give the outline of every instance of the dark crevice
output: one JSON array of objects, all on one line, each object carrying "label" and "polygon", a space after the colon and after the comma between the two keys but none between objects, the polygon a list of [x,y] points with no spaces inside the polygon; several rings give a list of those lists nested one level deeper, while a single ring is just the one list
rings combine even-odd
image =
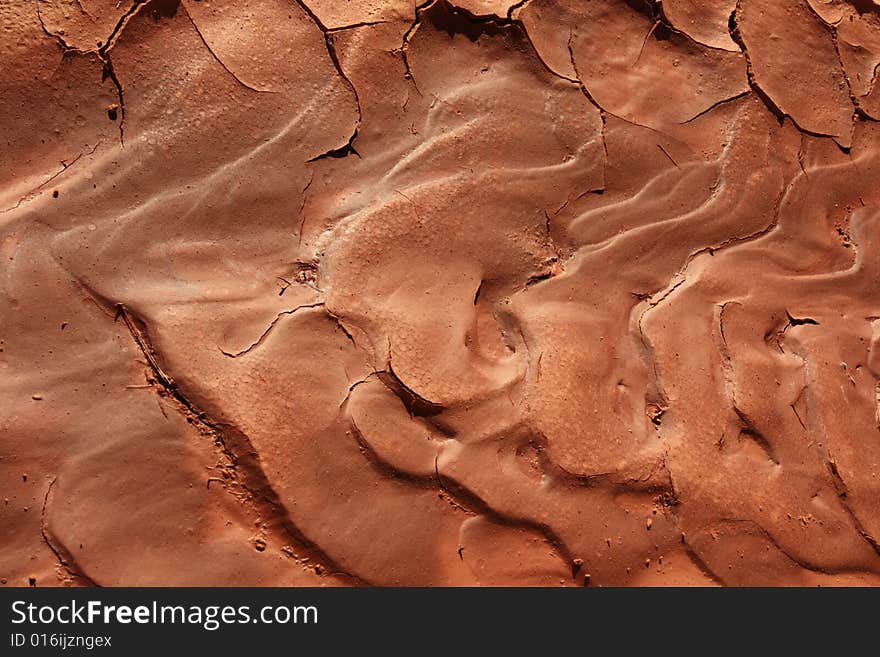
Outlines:
[{"label": "dark crevice", "polygon": [[552,545],[566,563],[570,563],[574,560],[570,550],[561,538],[547,524],[522,517],[513,517],[500,513],[484,500],[480,496],[447,475],[441,475],[438,464],[439,456],[435,461],[435,478],[439,487],[451,497],[456,504],[469,512],[487,517],[500,525],[527,529],[540,534]]},{"label": "dark crevice", "polygon": [[797,409],[796,402],[789,405],[792,410],[801,427],[806,431],[808,430],[806,425]]},{"label": "dark crevice", "polygon": [[385,20],[378,20],[376,21],[365,21],[348,24],[341,26],[326,29],[326,33],[330,34],[349,30],[385,24],[389,22]]},{"label": "dark crevice", "polygon": [[[721,518],[717,520],[716,525],[742,525],[751,527],[756,531],[751,533],[752,536],[763,538],[765,540],[784,557],[793,564],[808,571],[825,575],[833,575],[834,573],[797,556],[782,546],[778,540],[766,529],[761,525],[753,520],[745,518]],[[748,535],[749,531],[744,534]]]},{"label": "dark crevice", "polygon": [[60,567],[63,568],[72,583],[82,586],[95,587],[101,586],[83,572],[83,570],[63,544],[59,544],[48,528],[46,521],[46,512],[52,490],[58,478],[54,477],[48,486],[44,498],[41,511],[40,522],[41,534],[45,544],[54,555]]},{"label": "dark crevice", "polygon": [[[327,157],[343,157],[351,153],[358,155],[352,144],[358,135],[363,116],[358,91],[342,67],[335,48],[334,37],[334,30],[327,28],[319,18],[303,0],[295,0],[297,4],[309,17],[321,31],[324,37],[326,49],[331,60],[338,73],[352,91],[357,108],[357,120],[351,135],[345,144],[324,154],[319,155],[309,160],[310,162]],[[343,151],[342,155],[332,155],[336,151]]]},{"label": "dark crevice", "polygon": [[424,489],[433,489],[437,487],[437,481],[434,475],[427,476],[410,473],[396,467],[382,458],[363,435],[353,418],[349,418],[349,424],[351,433],[358,445],[359,449],[372,468],[383,478]]},{"label": "dark crevice", "polygon": [[799,167],[806,178],[810,178],[805,165],[804,142],[805,135],[801,133],[800,138],[800,142],[798,150],[797,159]]},{"label": "dark crevice", "polygon": [[[855,129],[856,123],[860,117],[871,118],[861,110],[859,99],[855,95],[853,91],[851,81],[844,65],[843,59],[839,45],[837,27],[834,25],[830,25],[823,20],[815,10],[810,2],[806,2],[806,7],[814,17],[822,26],[828,30],[837,57],[841,75],[842,75],[846,84],[847,90],[853,109],[851,124],[850,142]],[[838,147],[847,155],[850,151],[850,147],[845,147],[838,142]]]},{"label": "dark crevice", "polygon": [[154,21],[158,22],[161,18],[169,19],[175,17],[180,6],[182,0],[147,0],[145,3],[144,0],[135,0],[136,5],[142,2],[147,5]]},{"label": "dark crevice", "polygon": [[650,38],[661,24],[660,20],[655,20],[643,40],[636,58],[632,64],[631,63],[631,68],[633,68],[638,64]]},{"label": "dark crevice", "polygon": [[[653,299],[660,291],[641,299],[647,302],[647,306],[641,311],[636,322],[644,359],[650,365],[656,390],[646,392],[646,401],[645,414],[656,430],[660,431],[663,416],[670,407],[669,399],[661,383],[662,379],[660,373],[654,347],[644,330],[644,320],[646,315],[664,301],[687,281],[683,278],[674,284],[670,283],[657,300]],[[638,304],[633,306],[631,313],[636,311]],[[640,298],[640,295],[636,294],[636,298]]]},{"label": "dark crevice", "polygon": [[511,21],[515,20],[513,17],[513,13],[517,10],[523,7],[532,0],[520,0],[509,7],[506,13],[506,18]]},{"label": "dark crevice", "polygon": [[[126,118],[126,110],[124,96],[124,89],[117,75],[110,57],[110,51],[115,45],[122,31],[129,21],[143,8],[149,5],[154,14],[154,18],[162,11],[170,11],[170,7],[166,7],[167,2],[160,0],[153,0],[149,3],[142,0],[135,0],[132,5],[119,19],[104,44],[99,45],[97,53],[103,65],[102,76],[102,81],[110,79],[116,90],[118,99],[118,107],[120,115],[119,127],[120,143],[124,148],[124,129]],[[175,13],[179,0],[173,0]]]},{"label": "dark crevice", "polygon": [[[567,45],[571,64],[578,82],[579,87],[582,93],[591,104],[599,111],[601,123],[601,137],[604,155],[603,164],[603,187],[606,183],[606,178],[608,163],[608,154],[606,134],[607,126],[606,111],[595,99],[587,88],[579,73],[575,59],[572,41],[573,41],[574,33],[570,31]],[[628,123],[632,122],[612,114],[616,118],[620,118]]]},{"label": "dark crevice", "polygon": [[39,2],[36,4],[36,14],[42,30],[47,36],[55,40],[61,49],[64,57],[70,53],[84,54],[87,52],[78,49],[68,44],[61,35],[50,31],[43,20]]},{"label": "dark crevice", "polygon": [[[869,84],[869,89],[867,93],[863,97],[869,96],[873,93],[878,77],[880,74],[880,62],[875,66],[873,71],[871,80]],[[878,120],[871,117],[869,117],[873,120]]]},{"label": "dark crevice", "polygon": [[685,536],[682,532],[682,541],[686,553],[690,560],[699,571],[707,578],[717,585],[723,587],[727,586],[726,582],[718,574],[717,575],[698,553],[685,539]]},{"label": "dark crevice", "polygon": [[[528,43],[529,48],[547,72],[556,77],[575,84],[580,82],[554,70],[543,58],[531,39],[527,29],[521,20],[513,17],[514,12],[527,4],[531,0],[523,0],[510,6],[505,17],[499,17],[495,15],[476,15],[445,0],[428,0],[416,7],[414,21],[404,33],[401,46],[398,50],[402,55],[407,79],[411,80],[417,92],[422,95],[413,75],[407,55],[409,43],[425,17],[437,29],[450,35],[461,34],[474,41],[485,35],[511,34]],[[513,32],[509,32],[509,28],[515,28]]]},{"label": "dark crevice", "polygon": [[[211,417],[192,402],[180,389],[172,377],[163,369],[149,339],[145,325],[121,303],[112,304],[92,292],[92,296],[101,306],[114,308],[116,319],[122,320],[136,345],[144,357],[158,387],[160,396],[171,401],[186,420],[204,435],[212,439],[231,466],[234,480],[243,492],[236,495],[241,503],[253,507],[263,526],[272,529],[277,528],[283,532],[279,542],[284,543],[286,539],[291,539],[300,546],[310,560],[322,562],[326,565],[323,570],[342,576],[357,584],[368,584],[364,580],[342,569],[316,544],[302,534],[292,521],[283,503],[275,492],[262,468],[259,455],[247,436],[236,427]],[[239,481],[239,471],[242,475]]]},{"label": "dark crevice", "polygon": [[385,370],[376,370],[369,373],[364,377],[356,381],[349,385],[346,395],[340,403],[339,408],[346,408],[354,391],[360,386],[370,381],[372,377],[385,373]]},{"label": "dark crevice", "polygon": [[132,314],[125,305],[106,298],[80,279],[74,278],[74,282],[100,310],[110,315],[115,321],[122,320],[136,347],[143,357],[149,373],[148,382],[161,399],[171,404],[185,421],[217,448],[228,482],[223,488],[236,499],[249,514],[256,519],[256,524],[266,530],[278,532],[277,538],[278,544],[294,543],[303,560],[324,564],[320,571],[343,577],[349,584],[370,585],[367,581],[343,569],[315,543],[304,535],[293,522],[285,506],[272,487],[262,468],[259,455],[247,436],[234,425],[213,418],[196,406],[184,393],[163,367],[152,345],[145,324]]},{"label": "dark crevice", "polygon": [[530,287],[534,285],[548,280],[553,277],[553,271],[542,272],[542,273],[533,275],[528,278],[525,285],[526,287]]},{"label": "dark crevice", "polygon": [[[677,504],[672,506],[670,515],[672,523],[676,526],[680,533],[680,541],[689,559],[698,569],[702,574],[718,586],[724,587],[728,585],[723,578],[712,570],[694,546],[688,541],[687,536],[682,527],[680,514],[676,510]],[[680,503],[681,497],[675,484],[671,470],[667,466],[666,471],[669,478],[669,485],[673,498]]]},{"label": "dark crevice", "polygon": [[206,39],[195,21],[187,9],[184,6],[184,12],[197,34],[200,40],[215,61],[235,80],[237,84],[251,91],[259,93],[278,93],[272,90],[254,87],[241,80],[236,73],[229,68],[225,63],[216,53]]},{"label": "dark crevice", "polygon": [[743,53],[746,63],[747,79],[750,87],[767,107],[776,118],[781,125],[784,121],[787,115],[769,96],[756,82],[753,68],[750,57],[739,28],[737,14],[741,5],[738,1],[736,7],[728,19],[728,31],[732,40],[737,44]]},{"label": "dark crevice", "polygon": [[880,14],[880,7],[875,0],[849,0],[849,2],[856,10],[861,15],[867,13],[871,13]]},{"label": "dark crevice", "polygon": [[[308,199],[308,192],[314,180],[314,168],[309,173],[309,179],[305,186],[301,192],[302,197],[298,212],[300,220],[297,234],[298,244],[300,246],[302,245],[303,233],[306,220],[305,209]],[[317,268],[315,265],[315,271]]]},{"label": "dark crevice", "polygon": [[119,125],[120,142],[124,147],[124,133],[125,109],[122,85],[116,75],[108,52],[114,43],[120,31],[127,22],[129,18],[144,6],[142,0],[133,5],[119,20],[105,43],[99,42],[97,50],[82,50],[74,47],[67,43],[61,35],[50,31],[43,20],[39,4],[37,2],[36,12],[42,31],[57,42],[62,51],[62,58],[74,54],[84,55],[94,52],[102,63],[102,83],[109,78],[116,89],[121,117]]},{"label": "dark crevice", "polygon": [[796,181],[792,180],[789,184],[782,189],[775,200],[772,216],[772,220],[764,227],[747,235],[730,238],[718,244],[701,248],[689,255],[684,265],[679,273],[684,273],[695,259],[701,255],[707,253],[712,256],[724,250],[746,243],[758,240],[768,235],[778,227],[782,204],[789,187]]},{"label": "dark crevice", "polygon": [[421,96],[421,92],[411,70],[408,58],[408,47],[413,34],[417,31],[421,24],[421,18],[420,14],[438,0],[427,0],[427,1],[415,7],[414,17],[413,21],[403,35],[401,42],[401,47],[397,50],[401,55],[405,70],[405,78],[411,81],[417,93]]},{"label": "dark crevice", "polygon": [[[557,463],[548,452],[549,441],[543,434],[531,431],[529,435],[517,446],[517,456],[521,456],[525,450],[529,450],[535,455],[540,472],[549,481],[575,488],[587,488],[592,489],[601,487],[621,491],[628,490],[631,485],[643,483],[639,480],[629,480],[622,482],[614,478],[617,473],[612,471],[584,474],[572,472]],[[668,489],[660,487],[656,492],[669,493]]]},{"label": "dark crevice", "polygon": [[[836,494],[843,511],[848,515],[854,527],[860,536],[872,549],[876,553],[880,556],[880,543],[867,529],[851,505],[849,499],[849,491],[826,442],[821,440],[812,443],[819,453],[821,459],[829,474],[830,482]],[[819,325],[816,321],[809,318],[799,320],[793,317],[786,311],[789,322],[786,328],[791,325],[792,320],[805,324]],[[796,405],[804,393],[805,387],[791,406],[797,415]],[[878,403],[880,403],[880,385],[878,385],[877,392]],[[878,426],[880,426],[880,417],[878,417]]]},{"label": "dark crevice", "polygon": [[[482,515],[501,525],[534,531],[544,537],[566,562],[573,562],[570,552],[566,545],[552,529],[545,524],[523,517],[516,517],[501,513],[468,488],[446,475],[441,475],[439,465],[439,454],[434,459],[434,471],[432,475],[419,475],[404,471],[383,459],[369,443],[360,431],[353,419],[349,417],[351,432],[362,454],[373,469],[379,474],[394,481],[424,489],[439,488],[453,506],[470,515]],[[396,393],[395,387],[399,386],[409,390],[390,369],[383,371],[373,372],[364,379],[353,384],[350,390],[363,383],[375,374],[388,386],[388,376],[395,382],[390,387]],[[404,396],[398,395],[406,406],[407,402]]]},{"label": "dark crevice", "polygon": [[478,286],[474,295],[473,304],[475,306],[477,305],[485,282],[485,280],[481,280]]},{"label": "dark crevice", "polygon": [[277,314],[260,336],[250,345],[246,348],[237,352],[230,352],[220,349],[221,353],[230,358],[237,358],[247,354],[262,344],[267,337],[275,327],[280,319],[285,316],[294,314],[300,310],[304,309],[315,308],[324,306],[324,302],[317,302],[309,304],[302,304],[292,309],[283,311]]},{"label": "dark crevice", "polygon": [[670,154],[662,145],[658,143],[657,147],[676,168],[680,168],[675,160]]},{"label": "dark crevice", "polygon": [[310,163],[325,159],[340,159],[348,156],[353,155],[359,158],[361,157],[353,145],[353,141],[357,138],[358,133],[357,128],[347,143],[340,147],[332,149],[306,160]]},{"label": "dark crevice", "polygon": [[341,318],[333,313],[324,306],[325,313],[335,322],[337,328],[351,343],[354,347],[359,348],[359,347],[351,331],[345,325]]},{"label": "dark crevice", "polygon": [[786,310],[786,315],[788,322],[788,326],[783,329],[783,332],[792,326],[812,325],[817,326],[819,325],[819,322],[812,318],[806,317],[802,318],[798,318],[794,317]]},{"label": "dark crevice", "polygon": [[437,415],[442,412],[444,407],[440,404],[428,400],[418,394],[405,384],[394,371],[389,360],[386,369],[378,374],[380,380],[399,397],[410,415],[416,417],[431,417]]},{"label": "dark crevice", "polygon": [[648,41],[652,36],[658,41],[667,41],[677,38],[696,45],[701,49],[713,50],[728,53],[733,52],[727,49],[707,44],[699,41],[689,34],[675,27],[667,15],[663,6],[662,0],[625,0],[627,5],[637,13],[651,20],[653,24],[644,40],[638,56],[633,65],[639,61]]},{"label": "dark crevice", "polygon": [[680,125],[686,125],[696,120],[720,106],[729,103],[736,101],[749,95],[750,91],[745,91],[731,97],[717,101],[710,106],[685,121],[680,122]]},{"label": "dark crevice", "polygon": [[880,556],[880,543],[869,532],[851,506],[849,502],[849,492],[846,484],[840,474],[835,462],[829,458],[826,458],[826,465],[830,474],[836,491],[841,504],[853,523],[857,531],[864,541],[868,543],[875,552]]},{"label": "dark crevice", "polygon": [[447,33],[450,37],[459,34],[474,42],[484,36],[495,36],[505,33],[506,29],[514,25],[519,26],[519,22],[509,18],[500,18],[494,15],[478,16],[462,8],[457,7],[447,0],[437,0],[424,15],[436,29]]},{"label": "dark crevice", "polygon": [[124,147],[124,129],[126,112],[123,87],[116,74],[111,60],[108,54],[104,53],[101,57],[103,63],[102,80],[110,79],[115,88],[117,93],[119,110],[121,115],[119,125],[120,144]]},{"label": "dark crevice", "polygon": [[758,430],[754,422],[749,416],[734,404],[734,410],[741,423],[740,435],[749,438],[759,446],[767,455],[769,459],[776,465],[780,465],[780,461],[773,446],[763,433]]}]

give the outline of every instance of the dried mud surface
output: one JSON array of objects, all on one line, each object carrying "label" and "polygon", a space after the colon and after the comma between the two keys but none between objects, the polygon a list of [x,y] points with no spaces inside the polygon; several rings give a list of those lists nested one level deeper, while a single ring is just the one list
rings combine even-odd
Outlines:
[{"label": "dried mud surface", "polygon": [[410,0],[11,0],[0,4],[0,450],[0,576],[6,585],[877,585],[880,581],[880,52],[880,4],[874,0],[436,0],[416,5]]}]

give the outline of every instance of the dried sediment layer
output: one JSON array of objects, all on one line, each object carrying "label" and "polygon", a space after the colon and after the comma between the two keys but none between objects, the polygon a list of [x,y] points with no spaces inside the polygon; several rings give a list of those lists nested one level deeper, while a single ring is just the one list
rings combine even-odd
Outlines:
[{"label": "dried sediment layer", "polygon": [[4,500],[0,573],[6,583],[128,585],[554,585],[875,584],[880,582],[880,133],[875,86],[880,56],[880,8],[861,1],[718,2],[593,0],[378,2],[19,0],[0,6],[4,159],[0,157],[0,353]]}]

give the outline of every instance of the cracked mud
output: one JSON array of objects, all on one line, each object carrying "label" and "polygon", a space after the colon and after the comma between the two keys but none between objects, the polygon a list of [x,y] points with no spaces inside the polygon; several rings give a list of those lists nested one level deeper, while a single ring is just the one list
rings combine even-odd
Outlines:
[{"label": "cracked mud", "polygon": [[15,585],[880,585],[880,3],[872,0],[428,0],[14,0],[0,4],[4,157],[0,159],[0,479],[3,483],[0,582]]}]

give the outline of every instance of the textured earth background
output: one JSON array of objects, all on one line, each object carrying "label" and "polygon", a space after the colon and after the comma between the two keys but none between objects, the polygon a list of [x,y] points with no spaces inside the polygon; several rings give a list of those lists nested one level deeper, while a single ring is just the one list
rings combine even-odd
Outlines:
[{"label": "textured earth background", "polygon": [[438,0],[415,6],[411,0],[8,0],[0,3],[0,483],[0,577],[5,585],[880,585],[880,84],[880,4],[875,0]]}]

